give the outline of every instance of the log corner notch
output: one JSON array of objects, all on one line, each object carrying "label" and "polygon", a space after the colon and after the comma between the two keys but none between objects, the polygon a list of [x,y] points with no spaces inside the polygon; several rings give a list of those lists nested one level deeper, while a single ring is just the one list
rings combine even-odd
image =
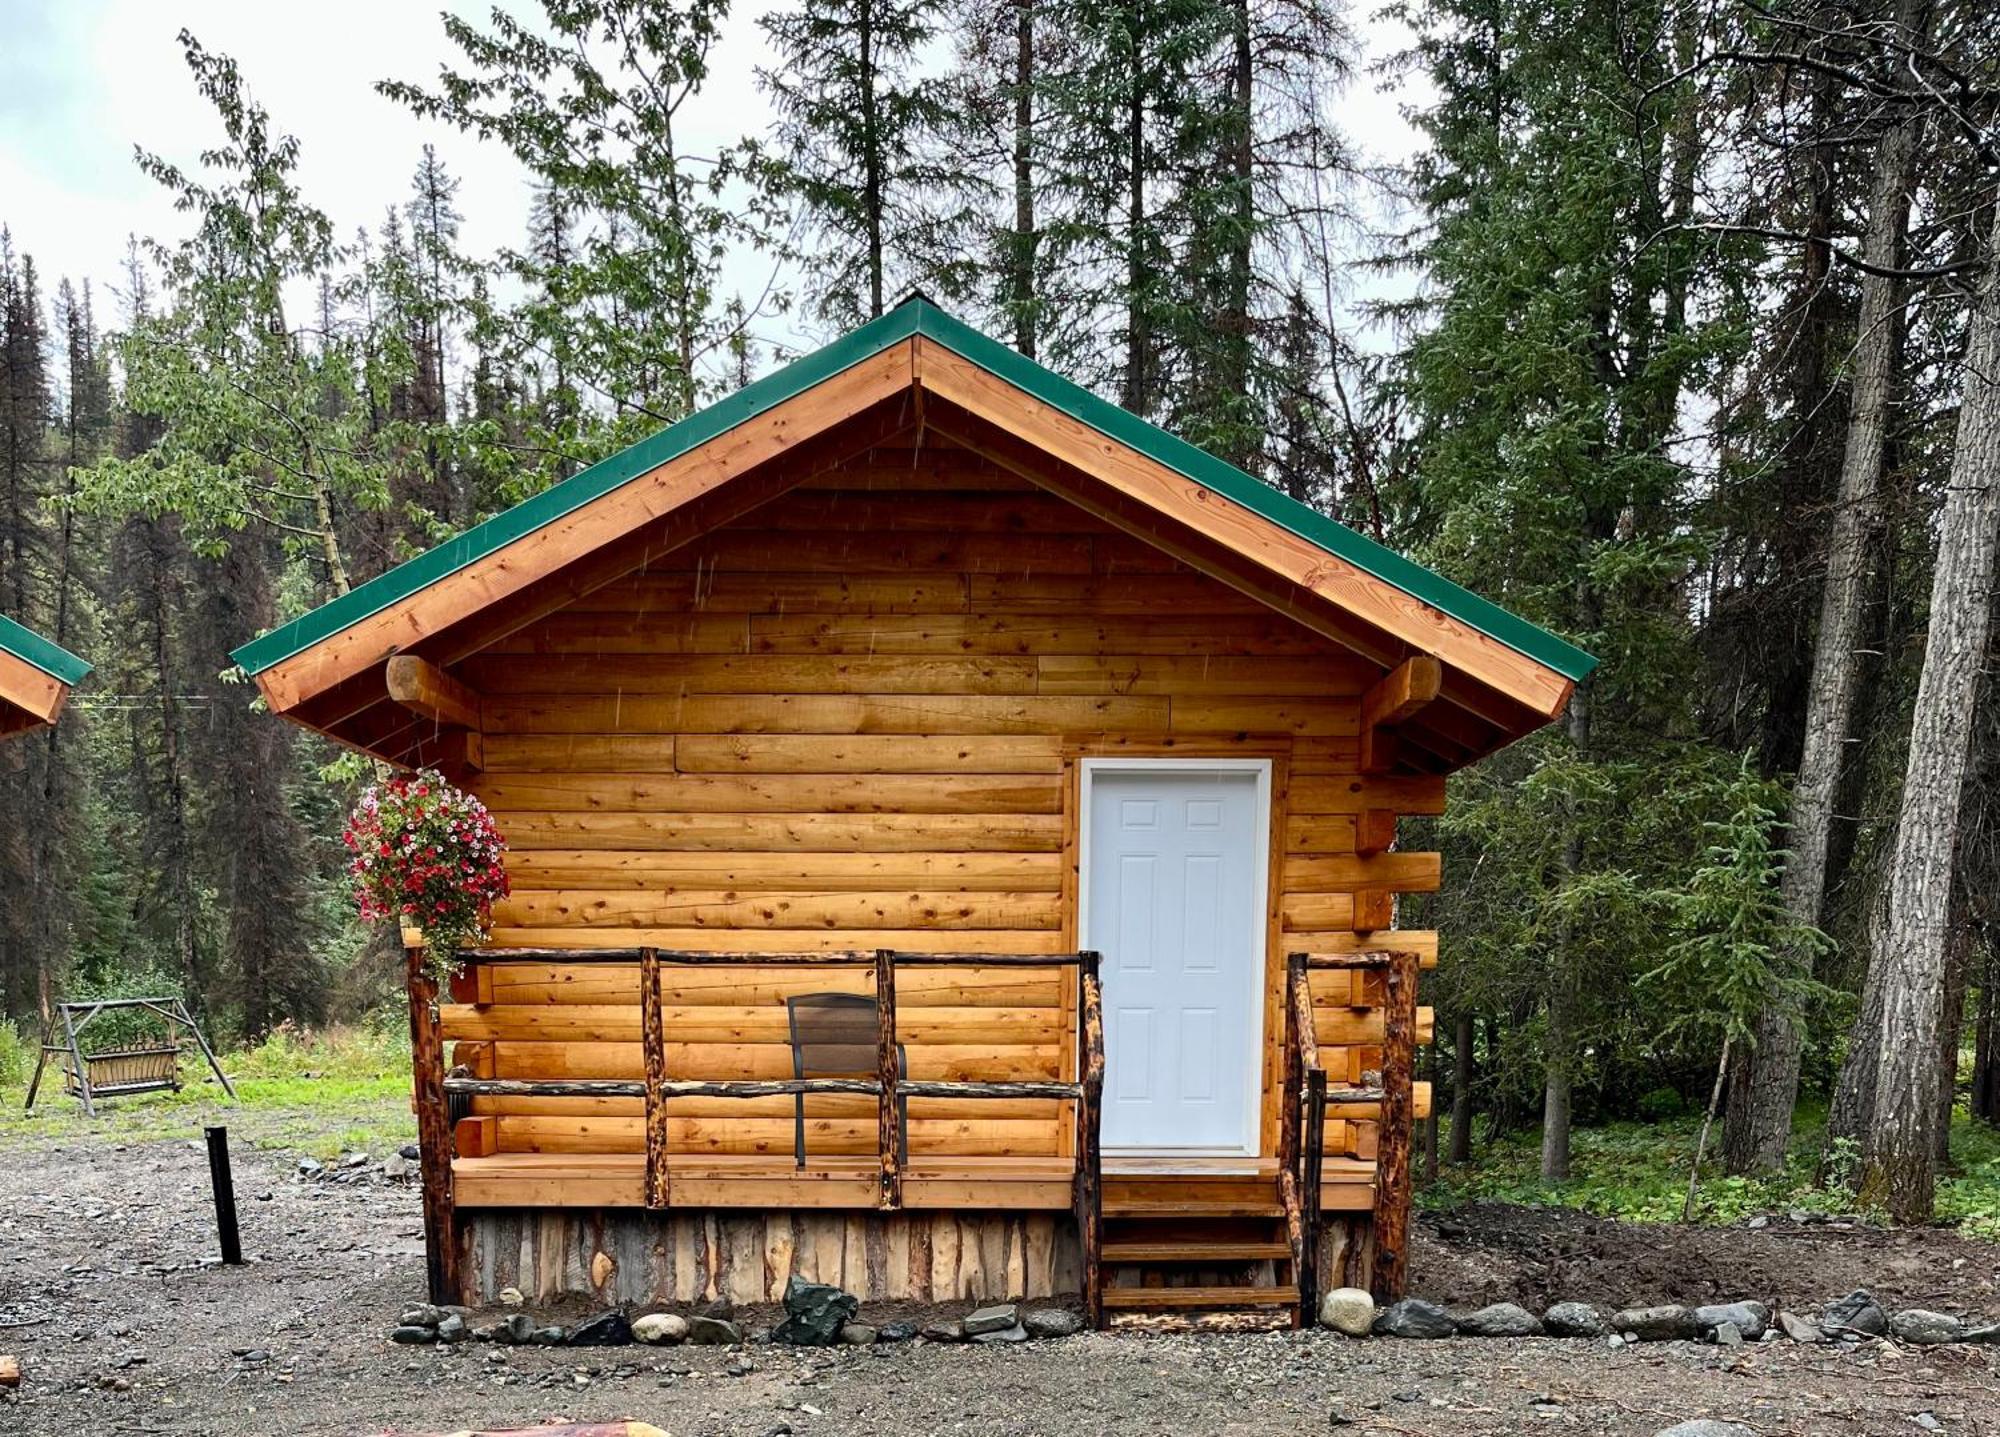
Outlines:
[{"label": "log corner notch", "polygon": [[1359,731],[1359,767],[1363,773],[1384,773],[1398,761],[1396,726],[1408,720],[1438,697],[1441,689],[1442,665],[1435,656],[1420,654],[1404,660],[1368,689],[1361,700]]},{"label": "log corner notch", "polygon": [[411,654],[392,655],[385,667],[385,683],[390,700],[437,727],[433,766],[454,782],[483,770],[483,696],[469,685],[429,661]]}]

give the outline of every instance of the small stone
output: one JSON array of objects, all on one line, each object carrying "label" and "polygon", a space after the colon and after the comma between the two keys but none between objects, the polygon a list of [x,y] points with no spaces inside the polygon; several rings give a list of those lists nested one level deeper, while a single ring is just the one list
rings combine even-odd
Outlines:
[{"label": "small stone", "polygon": [[500,1290],[496,1298],[501,1305],[511,1309],[517,1309],[523,1307],[525,1303],[525,1297],[517,1287],[509,1286]]},{"label": "small stone", "polygon": [[399,1325],[436,1327],[446,1314],[443,1309],[433,1305],[423,1304],[404,1309],[399,1319]]},{"label": "small stone", "polygon": [[405,1159],[399,1154],[393,1154],[383,1161],[381,1170],[385,1178],[393,1180],[401,1180],[411,1175],[412,1165],[409,1160]]},{"label": "small stone", "polygon": [[564,1344],[567,1334],[561,1325],[547,1325],[536,1328],[532,1335],[532,1342],[536,1345],[554,1346]]},{"label": "small stone", "polygon": [[878,1337],[878,1330],[872,1325],[856,1322],[848,1322],[839,1330],[839,1339],[842,1344],[856,1346],[865,1346],[874,1344]]},{"label": "small stone", "polygon": [[1751,1428],[1736,1423],[1703,1418],[1683,1422],[1655,1433],[1653,1437],[1756,1437]]},{"label": "small stone", "polygon": [[1456,1332],[1456,1323],[1443,1308],[1421,1299],[1405,1298],[1384,1309],[1376,1318],[1371,1329],[1375,1335],[1416,1339],[1432,1339],[1448,1337]]},{"label": "small stone", "polygon": [[1022,1318],[1022,1325],[1032,1337],[1048,1339],[1072,1336],[1083,1331],[1084,1322],[1080,1314],[1061,1308],[1040,1308],[1027,1311]]},{"label": "small stone", "polygon": [[1980,1344],[2000,1344],[2000,1321],[1971,1327],[1963,1332],[1961,1340],[1967,1343]]},{"label": "small stone", "polygon": [[1488,1337],[1525,1337],[1542,1335],[1543,1329],[1540,1320],[1517,1304],[1503,1302],[1489,1305],[1457,1320],[1458,1331],[1466,1335]]},{"label": "small stone", "polygon": [[1030,1341],[1030,1335],[1024,1326],[1017,1324],[1010,1327],[998,1329],[992,1329],[970,1334],[970,1340],[975,1343],[997,1343],[1010,1344]]},{"label": "small stone", "polygon": [[632,1334],[639,1342],[654,1345],[676,1343],[686,1340],[689,1330],[688,1320],[675,1314],[653,1313],[641,1317],[631,1324]]},{"label": "small stone", "polygon": [[1544,1314],[1542,1320],[1544,1329],[1551,1337],[1594,1338],[1605,1336],[1609,1330],[1600,1312],[1591,1304],[1573,1301],[1564,1301],[1551,1306]]},{"label": "small stone", "polygon": [[733,1321],[698,1313],[688,1318],[688,1330],[686,1341],[695,1345],[737,1345],[743,1340],[742,1331]]},{"label": "small stone", "polygon": [[1794,1341],[1807,1344],[1816,1344],[1825,1341],[1825,1335],[1816,1323],[1808,1319],[1781,1309],[1777,1317],[1778,1325],[1785,1335]]},{"label": "small stone", "polygon": [[495,1340],[512,1345],[521,1345],[533,1340],[535,1333],[535,1323],[527,1313],[511,1313],[500,1325],[503,1333]]},{"label": "small stone", "polygon": [[342,1170],[352,1170],[367,1166],[370,1160],[368,1152],[360,1151],[344,1155],[339,1165]]},{"label": "small stone", "polygon": [[1769,1226],[1770,1220],[1767,1215],[1758,1215],[1753,1217],[1748,1221],[1747,1226],[1750,1230],[1762,1230]]},{"label": "small stone", "polygon": [[1943,1424],[1936,1417],[1934,1413],[1928,1410],[1924,1410],[1912,1415],[1912,1420],[1920,1427],[1927,1431],[1940,1432],[1944,1430]]},{"label": "small stone", "polygon": [[1356,1419],[1338,1407],[1329,1410],[1329,1426],[1336,1428],[1356,1425]]},{"label": "small stone", "polygon": [[830,1346],[840,1341],[843,1327],[855,1319],[859,1304],[857,1298],[834,1285],[815,1282],[793,1275],[788,1282],[783,1296],[787,1318],[772,1332],[773,1341],[795,1346],[810,1347]]},{"label": "small stone", "polygon": [[1710,1334],[1714,1342],[1719,1346],[1727,1348],[1741,1347],[1744,1343],[1744,1335],[1734,1323],[1724,1321],[1714,1326]]},{"label": "small stone", "polygon": [[929,1324],[923,1327],[920,1335],[927,1340],[935,1342],[956,1343],[964,1341],[966,1336],[962,1323],[955,1321],[949,1321]]},{"label": "small stone", "polygon": [[1368,1336],[1376,1317],[1376,1308],[1371,1294],[1360,1288],[1344,1287],[1328,1291],[1321,1300],[1318,1317],[1321,1326],[1356,1338]]},{"label": "small stone", "polygon": [[508,1341],[506,1325],[500,1321],[494,1323],[481,1325],[472,1329],[472,1338],[479,1343],[496,1343]]},{"label": "small stone", "polygon": [[259,1348],[239,1350],[236,1354],[244,1365],[259,1365],[270,1362],[272,1355],[270,1350]]},{"label": "small stone", "polygon": [[883,1325],[878,1331],[878,1340],[885,1343],[901,1343],[913,1340],[920,1334],[916,1324],[905,1321],[897,1321]]},{"label": "small stone", "polygon": [[299,1177],[309,1179],[317,1177],[323,1173],[324,1165],[318,1161],[309,1157],[299,1159],[296,1168]]},{"label": "small stone", "polygon": [[398,1155],[406,1160],[415,1161],[420,1158],[421,1152],[419,1145],[415,1143],[410,1143],[401,1146],[398,1150]]},{"label": "small stone", "polygon": [[963,1319],[963,1331],[968,1337],[1003,1330],[1018,1325],[1020,1320],[1019,1307],[1015,1304],[997,1304],[976,1309]]},{"label": "small stone", "polygon": [[1694,1309],[1693,1316],[1696,1326],[1706,1335],[1724,1323],[1732,1324],[1745,1341],[1756,1341],[1761,1338],[1769,1323],[1769,1309],[1766,1304],[1754,1301],[1739,1301],[1724,1304],[1706,1305]]},{"label": "small stone", "polygon": [[1898,1340],[1914,1345],[1933,1345],[1959,1341],[1963,1333],[1963,1325],[1957,1317],[1926,1309],[1907,1309],[1895,1313],[1891,1320],[1891,1331]]},{"label": "small stone", "polygon": [[1889,1316],[1866,1289],[1857,1289],[1827,1307],[1821,1316],[1819,1326],[1828,1333],[1847,1332],[1871,1336],[1885,1336],[1889,1329]]},{"label": "small stone", "polygon": [[390,1335],[391,1341],[402,1345],[417,1345],[433,1342],[438,1334],[434,1327],[423,1325],[406,1324],[397,1326]]},{"label": "small stone", "polygon": [[463,1318],[456,1313],[448,1313],[441,1320],[436,1329],[439,1340],[446,1343],[456,1343],[466,1340],[469,1334],[467,1325]]},{"label": "small stone", "polygon": [[750,1375],[756,1370],[754,1364],[746,1357],[740,1356],[731,1360],[726,1369],[727,1376],[742,1377]]},{"label": "small stone", "polygon": [[623,1313],[614,1308],[594,1315],[575,1326],[568,1335],[567,1346],[628,1346],[633,1340],[633,1330]]},{"label": "small stone", "polygon": [[1615,1314],[1611,1321],[1612,1326],[1632,1341],[1658,1341],[1694,1338],[1698,1330],[1692,1314],[1685,1307],[1677,1305],[1662,1305],[1651,1307],[1625,1310]]}]

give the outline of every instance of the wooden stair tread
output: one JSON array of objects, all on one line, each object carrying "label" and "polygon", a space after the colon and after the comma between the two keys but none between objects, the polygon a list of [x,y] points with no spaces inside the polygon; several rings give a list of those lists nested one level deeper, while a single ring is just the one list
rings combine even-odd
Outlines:
[{"label": "wooden stair tread", "polygon": [[1238,1306],[1297,1306],[1299,1295],[1296,1285],[1270,1286],[1190,1287],[1106,1287],[1101,1292],[1102,1303],[1108,1309],[1204,1308]]},{"label": "wooden stair tread", "polygon": [[1160,1216],[1223,1216],[1276,1217],[1282,1215],[1282,1206],[1274,1197],[1254,1196],[1204,1196],[1198,1195],[1155,1195],[1106,1197],[1101,1208],[1105,1217]]},{"label": "wooden stair tread", "polygon": [[1107,1241],[1102,1248],[1102,1260],[1108,1263],[1121,1263],[1225,1261],[1288,1260],[1292,1255],[1288,1242],[1271,1240],[1244,1240],[1163,1239],[1150,1241]]}]

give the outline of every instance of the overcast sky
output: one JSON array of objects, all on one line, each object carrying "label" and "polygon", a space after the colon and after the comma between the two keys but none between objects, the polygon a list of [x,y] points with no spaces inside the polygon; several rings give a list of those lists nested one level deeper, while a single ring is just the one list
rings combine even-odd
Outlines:
[{"label": "overcast sky", "polygon": [[[432,142],[460,181],[464,249],[477,256],[519,239],[529,197],[523,173],[503,151],[423,120],[375,93],[373,83],[385,77],[429,81],[455,52],[443,34],[437,10],[484,16],[491,0],[342,0],[314,6],[262,0],[0,0],[0,222],[11,230],[16,251],[34,256],[49,291],[59,276],[93,280],[100,294],[118,282],[128,234],[176,237],[188,227],[161,189],[132,163],[135,144],[192,168],[200,149],[219,135],[181,60],[176,32],[188,26],[207,48],[237,58],[253,94],[302,145],[301,185],[308,199],[330,213],[343,237],[380,222],[386,205],[402,202],[422,144]],[[756,17],[769,5],[740,3],[713,55],[716,70],[695,116],[690,145],[715,145],[765,130],[769,112],[754,82],[754,69],[770,61]],[[1413,141],[1395,97],[1363,77],[1348,95],[1342,125],[1370,159],[1402,158]],[[1399,33],[1357,16],[1369,52],[1382,55],[1400,46]],[[729,281],[754,295],[767,276],[747,270]],[[99,299],[100,321],[115,324],[120,309]]]}]

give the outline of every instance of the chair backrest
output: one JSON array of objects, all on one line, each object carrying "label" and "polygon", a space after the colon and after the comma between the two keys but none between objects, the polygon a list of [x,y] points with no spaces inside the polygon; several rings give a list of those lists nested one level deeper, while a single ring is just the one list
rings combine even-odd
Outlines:
[{"label": "chair backrest", "polygon": [[817,993],[793,996],[787,1000],[795,1077],[846,1077],[874,1075],[879,1065],[878,1011],[873,997],[846,993]]}]

